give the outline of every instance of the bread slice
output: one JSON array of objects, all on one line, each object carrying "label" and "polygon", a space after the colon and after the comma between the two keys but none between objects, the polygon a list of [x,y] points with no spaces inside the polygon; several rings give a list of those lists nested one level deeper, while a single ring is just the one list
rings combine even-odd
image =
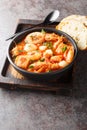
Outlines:
[{"label": "bread slice", "polygon": [[64,21],[72,19],[73,21],[73,19],[79,21],[85,25],[86,27],[87,25],[87,16],[79,15],[71,15],[67,17],[62,20],[61,22],[66,22]]},{"label": "bread slice", "polygon": [[63,31],[70,35],[76,42],[78,47],[80,50],[84,50],[87,49],[87,17],[86,16],[76,15],[72,15],[70,16],[69,16],[65,18],[61,21],[59,25],[56,26],[56,29]]}]

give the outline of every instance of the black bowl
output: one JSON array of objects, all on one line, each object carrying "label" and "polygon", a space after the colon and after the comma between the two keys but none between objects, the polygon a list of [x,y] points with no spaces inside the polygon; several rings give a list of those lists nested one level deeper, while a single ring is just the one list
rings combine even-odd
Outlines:
[{"label": "black bowl", "polygon": [[[58,79],[62,76],[64,75],[71,70],[72,67],[77,56],[78,49],[77,48],[75,41],[67,34],[66,33],[59,30],[58,30],[51,28],[44,28],[41,27],[37,28],[28,30],[23,33],[20,33],[22,34],[16,36],[11,42],[9,45],[8,50],[7,56],[9,61],[14,68],[20,73],[24,76],[30,79],[35,80],[40,80],[38,81],[43,80],[53,80]],[[17,43],[21,41],[21,40],[25,38],[26,35],[32,32],[39,31],[41,31],[43,29],[47,32],[53,32],[57,34],[62,35],[68,38],[69,42],[70,41],[74,48],[75,52],[73,60],[69,65],[60,70],[50,72],[42,73],[37,73],[29,72],[25,70],[20,68],[14,64],[14,61],[13,63],[12,58],[10,52],[15,45],[15,41]]]}]

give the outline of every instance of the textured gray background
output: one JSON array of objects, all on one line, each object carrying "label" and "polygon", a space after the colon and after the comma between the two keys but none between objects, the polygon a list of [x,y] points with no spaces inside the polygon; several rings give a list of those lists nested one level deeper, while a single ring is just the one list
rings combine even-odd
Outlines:
[{"label": "textured gray background", "polygon": [[[14,91],[2,89],[0,87],[0,130],[87,130],[87,98],[86,94],[76,91],[70,95],[65,96],[48,92],[26,91],[21,91],[23,90],[18,91]],[[71,14],[78,14],[87,15],[87,0],[77,0],[79,1],[73,0],[19,0],[0,0],[0,53],[2,53],[7,50],[6,49],[8,42],[6,43],[4,42],[6,38],[7,37],[13,32],[16,26],[17,22],[19,18],[30,19],[43,20],[46,15],[51,11],[55,9],[61,10],[60,11],[60,16],[58,20],[59,21],[64,17]],[[85,89],[85,93],[87,93],[87,89]],[[3,50],[2,51],[2,46],[4,46]],[[0,61],[2,58],[4,57],[0,57]],[[84,88],[84,84],[83,82],[83,86]],[[85,88],[87,87],[86,85]]]}]

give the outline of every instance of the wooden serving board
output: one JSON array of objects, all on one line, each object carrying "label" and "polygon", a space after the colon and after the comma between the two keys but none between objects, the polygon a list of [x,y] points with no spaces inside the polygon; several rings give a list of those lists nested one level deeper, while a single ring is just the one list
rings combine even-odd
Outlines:
[{"label": "wooden serving board", "polygon": [[[79,50],[77,59],[71,71],[64,77],[58,80],[46,82],[44,81],[42,82],[38,81],[34,81],[26,78],[17,72],[10,64],[7,58],[6,54],[3,54],[3,61],[1,61],[0,62],[2,62],[2,64],[0,68],[0,86],[4,88],[15,89],[21,88],[25,88],[35,90],[40,90],[53,91],[66,90],[79,89],[83,89],[83,83],[85,88],[87,85],[86,80],[87,82],[87,51],[80,51]],[[15,32],[20,32],[20,31],[37,23],[38,23],[42,22],[37,20],[32,20],[20,19],[15,30]],[[56,22],[48,26],[49,27],[55,28],[55,26],[60,22]]]}]

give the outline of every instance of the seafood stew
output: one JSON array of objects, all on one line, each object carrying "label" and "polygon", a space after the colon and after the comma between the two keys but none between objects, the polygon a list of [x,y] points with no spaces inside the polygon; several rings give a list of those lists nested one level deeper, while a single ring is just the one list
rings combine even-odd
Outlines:
[{"label": "seafood stew", "polygon": [[[73,66],[75,59],[76,61],[77,53],[78,51],[77,46],[75,42],[69,35],[64,32],[52,28],[44,27],[36,27],[38,28],[30,29],[24,32],[19,35],[16,36],[10,43],[8,47],[7,56],[10,63],[13,67],[15,69],[21,74],[25,77],[32,80],[45,81],[55,80],[59,79],[63,77],[66,77],[68,73],[71,73]],[[61,62],[62,57],[62,53],[63,53],[67,52],[68,48],[66,47],[63,48],[61,45],[60,48],[62,48],[61,52],[62,52],[60,57],[58,57],[58,59],[59,61],[54,60],[59,52],[54,53],[55,48],[58,46],[56,46],[57,42],[54,46],[54,42],[56,42],[58,38],[59,37],[63,38],[64,42],[63,44],[66,45],[70,44],[70,48],[74,49],[74,55],[72,58],[71,56],[72,60],[71,62],[67,60],[69,64],[63,64],[67,62],[66,61]],[[42,35],[47,37],[45,37],[47,41],[43,44],[42,42],[40,46],[40,41],[39,44],[35,44],[36,38],[30,36],[33,32],[33,35],[37,33],[35,32],[40,32],[37,34],[40,34],[40,40],[41,40]],[[31,41],[33,42],[31,46],[33,49],[33,50],[27,47],[29,43],[27,43],[29,39]],[[49,39],[46,35],[47,32],[47,35],[50,34],[54,37],[55,34],[55,40]],[[23,56],[23,63],[21,68],[20,64],[21,60],[20,61],[22,55]],[[68,39],[69,44],[65,44]],[[39,70],[38,64],[40,64],[40,68]],[[19,51],[14,51],[18,48]],[[35,66],[36,62],[38,62],[37,67],[36,64]],[[38,57],[39,57],[39,59],[35,59]],[[25,65],[24,61],[26,61],[26,63]],[[31,56],[34,55],[35,57]],[[49,67],[50,69],[46,68]],[[44,50],[43,48],[44,45]],[[60,65],[59,62],[61,63]],[[36,67],[38,68],[33,68]],[[46,69],[43,68],[45,67]],[[41,46],[42,44],[42,48]],[[66,56],[65,54],[64,56]],[[44,64],[45,62],[45,66]],[[33,63],[33,67],[32,65]],[[65,67],[63,66],[65,65]],[[20,46],[21,45],[23,46]],[[43,52],[45,53],[42,53]],[[26,56],[28,57],[25,57]],[[27,68],[29,69],[26,69]]]},{"label": "seafood stew", "polygon": [[52,72],[58,70],[60,70],[64,68],[70,64],[74,59],[75,53],[75,49],[73,45],[70,40],[66,37],[55,32],[51,32],[47,31],[46,30],[42,28],[40,31],[36,31],[28,33],[22,40],[17,43],[15,41],[15,45],[10,51],[10,53],[13,63],[20,68],[27,71],[28,72],[41,73],[48,72]]}]

